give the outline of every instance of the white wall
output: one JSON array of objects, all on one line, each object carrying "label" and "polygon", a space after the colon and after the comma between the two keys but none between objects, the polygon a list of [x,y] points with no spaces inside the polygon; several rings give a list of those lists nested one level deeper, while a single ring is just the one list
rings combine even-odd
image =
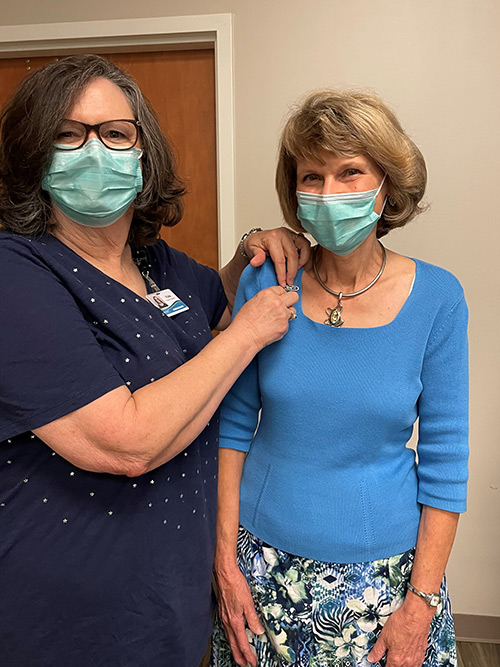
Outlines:
[{"label": "white wall", "polygon": [[471,374],[471,475],[469,512],[463,517],[448,572],[455,612],[500,616],[499,590],[500,498],[500,394],[499,313],[500,277],[499,260],[500,226],[500,46],[500,4],[495,0],[319,0],[307,3],[296,0],[181,0],[116,0],[69,3],[64,0],[25,0],[2,7],[1,25],[233,12],[235,19],[236,127],[236,187],[237,226],[241,233],[252,226],[276,226],[281,220],[273,186],[277,139],[284,113],[290,104],[307,91],[320,86],[351,86],[372,88],[390,103],[425,155],[429,170],[428,200],[432,205],[429,212],[402,231],[395,232],[385,241],[393,249],[447,267],[459,277],[465,287],[470,308]]}]

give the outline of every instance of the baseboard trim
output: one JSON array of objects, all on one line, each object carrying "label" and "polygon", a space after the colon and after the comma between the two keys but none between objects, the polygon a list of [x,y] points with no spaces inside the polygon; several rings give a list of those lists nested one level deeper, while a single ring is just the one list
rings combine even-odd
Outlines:
[{"label": "baseboard trim", "polygon": [[454,614],[455,631],[457,641],[468,642],[491,643],[500,643],[500,617],[469,614]]}]

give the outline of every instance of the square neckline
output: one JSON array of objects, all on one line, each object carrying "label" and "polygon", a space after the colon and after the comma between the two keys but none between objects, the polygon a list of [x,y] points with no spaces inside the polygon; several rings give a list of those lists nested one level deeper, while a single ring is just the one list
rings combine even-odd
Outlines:
[{"label": "square neckline", "polygon": [[380,330],[397,324],[398,320],[402,319],[404,312],[409,308],[409,304],[413,301],[416,292],[420,282],[420,262],[416,258],[404,256],[415,262],[415,274],[412,283],[411,289],[407,297],[399,310],[391,321],[385,324],[371,327],[352,327],[346,326],[336,327],[314,320],[305,314],[302,307],[302,279],[304,267],[300,268],[296,276],[295,283],[299,288],[299,299],[296,305],[297,312],[301,314],[306,321],[324,328],[328,330],[343,331],[365,331]]}]

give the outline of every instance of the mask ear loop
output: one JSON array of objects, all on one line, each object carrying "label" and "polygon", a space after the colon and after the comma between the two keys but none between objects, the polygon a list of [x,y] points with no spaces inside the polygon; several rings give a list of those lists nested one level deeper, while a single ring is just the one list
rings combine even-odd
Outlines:
[{"label": "mask ear loop", "polygon": [[377,196],[379,193],[386,179],[387,175],[387,173],[385,173],[381,183],[377,191],[375,196]]},{"label": "mask ear loop", "polygon": [[[384,199],[382,207],[380,213],[376,214],[381,218],[387,202],[389,198],[387,194]],[[377,197],[386,179],[387,175],[387,173],[385,173],[381,183],[376,193],[375,197]]]},{"label": "mask ear loop", "polygon": [[387,202],[389,198],[386,194],[380,213],[378,214],[379,216],[379,218],[381,218],[385,208]]}]

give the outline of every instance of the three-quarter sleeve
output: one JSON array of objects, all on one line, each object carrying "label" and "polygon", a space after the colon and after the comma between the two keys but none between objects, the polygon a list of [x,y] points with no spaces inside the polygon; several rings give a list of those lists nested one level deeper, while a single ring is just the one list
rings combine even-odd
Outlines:
[{"label": "three-quarter sleeve", "polygon": [[468,352],[467,333],[468,309],[462,292],[448,311],[435,321],[428,343],[423,362],[421,378],[423,387],[418,404],[419,421],[418,458],[418,501],[422,504],[454,512],[464,512],[466,508],[466,491],[468,475]]},{"label": "three-quarter sleeve", "polygon": [[2,245],[0,273],[0,310],[2,317],[0,346],[0,441],[44,425],[89,403],[125,383],[117,372],[109,363],[73,297],[50,268],[24,244]]},{"label": "three-quarter sleeve", "polygon": [[[220,447],[229,448],[248,452],[257,427],[261,403],[258,373],[258,359],[254,358],[237,380],[225,398],[221,406],[220,425]],[[234,317],[241,307],[261,289],[258,281],[259,271],[248,265],[244,271],[240,279],[233,312]]]}]

